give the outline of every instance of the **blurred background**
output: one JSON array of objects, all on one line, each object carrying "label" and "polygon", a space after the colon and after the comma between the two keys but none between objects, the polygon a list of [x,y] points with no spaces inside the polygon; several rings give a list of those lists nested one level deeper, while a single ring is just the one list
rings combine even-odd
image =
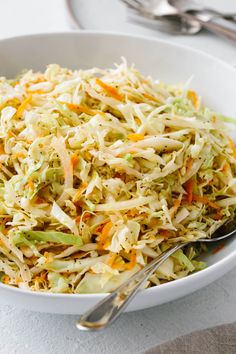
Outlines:
[{"label": "blurred background", "polygon": [[[221,38],[204,30],[195,35],[172,35],[134,23],[130,23],[127,18],[127,10],[123,3],[119,0],[42,0],[38,1],[26,0],[0,0],[0,39],[13,36],[32,33],[62,31],[67,31],[77,29],[79,24],[80,30],[84,29],[104,31],[115,31],[147,35],[170,40],[179,44],[183,44],[203,50],[228,62],[236,65],[236,45],[224,38]],[[198,0],[206,6],[215,8],[220,11],[236,13],[236,0]],[[224,50],[221,49],[223,44]]]}]

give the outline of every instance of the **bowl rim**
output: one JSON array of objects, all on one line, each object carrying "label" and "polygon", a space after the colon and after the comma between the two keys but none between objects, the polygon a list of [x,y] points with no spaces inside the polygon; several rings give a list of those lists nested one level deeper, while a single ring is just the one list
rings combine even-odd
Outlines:
[{"label": "bowl rim", "polygon": [[[232,71],[233,75],[236,75],[236,69],[228,63],[222,60],[200,50],[184,45],[171,42],[171,40],[167,40],[144,35],[127,34],[115,31],[107,31],[85,30],[81,31],[77,30],[71,31],[61,31],[36,33],[32,34],[18,35],[11,37],[0,39],[0,43],[9,42],[19,40],[59,36],[75,36],[84,37],[88,36],[95,37],[93,36],[110,37],[120,37],[148,41],[171,47],[192,53],[197,56],[200,56],[219,64],[227,69]],[[137,296],[142,297],[149,295],[152,295],[158,291],[173,290],[177,287],[184,287],[186,283],[189,285],[196,283],[201,279],[205,279],[216,273],[220,269],[230,264],[236,264],[236,249],[235,249],[222,259],[217,261],[213,264],[204,269],[180,279],[173,280],[164,284],[141,290]],[[0,283],[0,291],[3,290],[13,292],[20,295],[25,295],[35,297],[45,298],[45,297],[61,299],[90,299],[101,300],[109,294],[107,293],[101,293],[75,294],[32,291]]]}]

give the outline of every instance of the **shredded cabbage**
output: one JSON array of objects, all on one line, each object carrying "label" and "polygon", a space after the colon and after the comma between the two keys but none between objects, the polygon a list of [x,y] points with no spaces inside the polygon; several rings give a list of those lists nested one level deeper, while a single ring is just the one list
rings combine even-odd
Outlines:
[{"label": "shredded cabbage", "polygon": [[[160,254],[177,242],[193,241],[209,236],[236,212],[236,148],[223,122],[235,123],[234,119],[222,116],[203,106],[199,97],[185,85],[168,85],[144,76],[124,60],[113,69],[70,70],[56,65],[49,65],[44,73],[29,71],[12,80],[0,77],[0,282],[33,291],[44,291],[64,293],[90,293],[111,291]],[[145,286],[152,286],[180,278],[205,267],[205,263],[197,259],[201,252],[196,245],[174,253],[151,277]]]}]

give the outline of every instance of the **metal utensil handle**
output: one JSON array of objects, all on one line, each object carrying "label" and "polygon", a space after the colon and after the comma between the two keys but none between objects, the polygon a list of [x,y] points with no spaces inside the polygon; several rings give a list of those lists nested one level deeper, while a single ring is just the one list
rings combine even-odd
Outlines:
[{"label": "metal utensil handle", "polygon": [[126,307],[144,283],[157,268],[170,256],[176,251],[184,246],[190,242],[185,243],[179,243],[156,258],[151,262],[147,265],[140,271],[135,274],[117,289],[83,315],[81,317],[77,323],[77,328],[83,330],[96,330],[101,329],[107,326],[113,322]]},{"label": "metal utensil handle", "polygon": [[216,34],[222,35],[223,36],[227,38],[236,42],[236,30],[231,29],[219,23],[214,22],[210,21],[204,21],[202,20],[198,17],[191,14],[181,12],[180,15],[184,19],[193,21],[194,20],[199,22],[203,27]]}]

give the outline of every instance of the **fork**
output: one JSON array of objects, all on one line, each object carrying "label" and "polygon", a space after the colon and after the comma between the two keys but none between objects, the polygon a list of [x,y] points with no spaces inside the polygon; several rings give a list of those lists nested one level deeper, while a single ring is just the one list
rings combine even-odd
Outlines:
[{"label": "fork", "polygon": [[[183,11],[183,7],[179,6],[177,0],[161,0],[156,3],[152,1],[132,0],[120,0],[131,8],[135,10],[141,17],[151,20],[167,19],[167,16],[179,16],[183,20],[188,21],[186,22],[193,21],[198,22],[201,26],[216,34],[223,36],[236,42],[236,30],[229,27],[224,24],[209,21],[213,18],[212,14],[206,17],[206,13],[202,10],[195,11],[195,14]],[[217,17],[220,17],[220,14],[218,13]],[[183,4],[183,0],[182,0],[180,4]],[[235,15],[231,14],[232,18]],[[227,22],[231,24],[230,20]]]}]

